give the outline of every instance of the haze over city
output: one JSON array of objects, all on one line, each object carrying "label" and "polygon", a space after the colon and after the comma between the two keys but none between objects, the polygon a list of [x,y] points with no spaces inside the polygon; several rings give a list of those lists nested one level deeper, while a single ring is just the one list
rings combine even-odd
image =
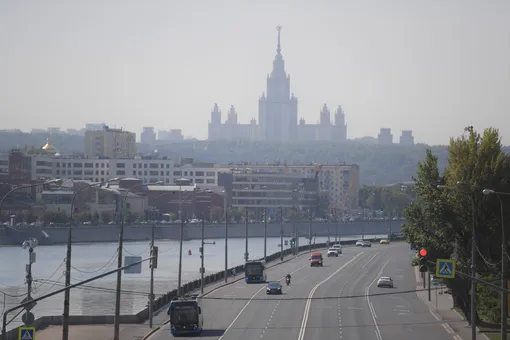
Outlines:
[{"label": "haze over city", "polygon": [[0,110],[4,119],[2,129],[18,128],[25,130],[55,126],[66,128],[81,128],[88,122],[100,122],[139,133],[142,126],[155,126],[157,130],[182,129],[185,136],[207,139],[207,126],[214,103],[218,103],[225,117],[230,106],[234,105],[243,124],[258,118],[258,99],[266,89],[266,76],[271,71],[276,52],[277,37],[276,26],[282,25],[281,46],[286,72],[290,74],[291,92],[298,98],[298,119],[302,117],[309,123],[317,123],[324,102],[333,110],[342,104],[348,128],[347,139],[376,135],[382,127],[391,128],[396,139],[402,130],[412,130],[417,143],[446,144],[449,137],[459,135],[464,126],[472,125],[479,129],[495,125],[501,130],[504,144],[510,144],[507,114],[510,104],[506,91],[510,86],[510,48],[506,42],[510,32],[507,20],[510,4],[505,0],[489,2],[461,1],[419,3],[395,0],[386,2],[306,1],[181,1],[123,2],[120,7],[103,1],[69,2],[56,0],[42,3],[34,2],[3,1],[0,5],[0,44],[5,52],[0,55]]}]

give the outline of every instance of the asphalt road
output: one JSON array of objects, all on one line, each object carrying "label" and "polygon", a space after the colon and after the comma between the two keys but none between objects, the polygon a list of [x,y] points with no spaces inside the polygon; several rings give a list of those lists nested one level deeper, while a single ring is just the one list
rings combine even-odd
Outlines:
[{"label": "asphalt road", "polygon": [[[268,281],[281,280],[284,288],[284,295],[266,296],[264,284],[247,284],[243,281],[218,289],[207,296],[203,302],[204,329],[200,338],[224,340],[276,339],[281,340],[344,339],[353,340],[414,339],[452,340],[452,338],[418,298],[416,292],[402,293],[408,290],[415,290],[417,286],[414,269],[409,264],[412,255],[407,244],[398,243],[389,245],[375,245],[371,248],[345,247],[343,255],[337,258],[325,258],[324,267],[310,267],[306,254],[287,263],[268,270]],[[394,289],[376,287],[376,281],[381,276],[391,276],[396,284]],[[170,338],[168,324],[152,336],[149,340],[161,340]],[[292,284],[287,288],[283,278],[290,271],[292,276]],[[384,295],[372,295],[382,293],[392,293]]]}]

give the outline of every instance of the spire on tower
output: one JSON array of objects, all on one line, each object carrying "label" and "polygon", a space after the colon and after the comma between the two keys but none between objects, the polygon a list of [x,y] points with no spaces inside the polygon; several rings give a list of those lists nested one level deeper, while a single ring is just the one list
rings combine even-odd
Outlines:
[{"label": "spire on tower", "polygon": [[278,55],[282,54],[281,53],[280,36],[281,33],[280,33],[282,29],[282,26],[278,25],[280,26],[277,26],[278,35],[277,52]]}]

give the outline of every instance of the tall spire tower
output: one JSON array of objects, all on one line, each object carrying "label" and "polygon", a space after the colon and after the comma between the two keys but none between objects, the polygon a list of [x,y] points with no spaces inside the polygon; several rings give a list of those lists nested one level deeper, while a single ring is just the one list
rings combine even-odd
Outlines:
[{"label": "tall spire tower", "polygon": [[280,41],[282,26],[277,26],[278,35],[277,52],[278,55],[281,55],[281,46]]},{"label": "tall spire tower", "polygon": [[285,63],[281,51],[281,26],[277,26],[277,44],[276,55],[273,61],[273,70],[267,78],[267,96],[259,98],[259,109],[260,139],[268,141],[287,141],[296,139],[297,123],[297,99],[290,93],[290,77],[285,71]]}]

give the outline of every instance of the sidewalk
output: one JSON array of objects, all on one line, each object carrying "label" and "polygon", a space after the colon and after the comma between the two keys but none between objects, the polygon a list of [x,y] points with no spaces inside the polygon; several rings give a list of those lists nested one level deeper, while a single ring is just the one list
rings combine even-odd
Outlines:
[{"label": "sidewalk", "polygon": [[[453,300],[451,294],[447,294],[445,289],[440,286],[436,289],[432,285],[431,297],[431,301],[428,300],[428,291],[418,291],[417,294],[420,299],[428,306],[432,315],[439,321],[445,321],[441,325],[456,340],[471,340],[471,327],[463,316],[456,311],[453,307]],[[423,290],[423,282],[418,268],[416,268],[416,277],[418,285],[417,290]],[[484,333],[480,333],[477,328],[477,339],[490,340]]]}]

